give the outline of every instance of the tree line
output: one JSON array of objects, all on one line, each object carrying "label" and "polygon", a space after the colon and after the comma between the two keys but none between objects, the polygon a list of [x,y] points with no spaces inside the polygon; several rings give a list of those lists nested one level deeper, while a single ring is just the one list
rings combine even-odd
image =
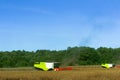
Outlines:
[{"label": "tree line", "polygon": [[36,62],[61,62],[61,65],[66,65],[64,66],[70,65],[70,66],[87,65],[100,65],[102,63],[112,63],[119,64],[120,62],[120,48],[112,48],[102,47],[95,49],[96,48],[86,47],[69,47],[65,50],[58,50],[60,51],[52,50],[42,50],[30,51],[20,50],[14,51],[16,50],[12,51],[0,51],[0,67],[33,67],[33,64]]}]

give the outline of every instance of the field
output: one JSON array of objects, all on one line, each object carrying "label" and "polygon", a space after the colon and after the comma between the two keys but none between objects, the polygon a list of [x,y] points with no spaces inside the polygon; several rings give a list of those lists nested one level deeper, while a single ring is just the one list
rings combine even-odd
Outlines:
[{"label": "field", "polygon": [[117,68],[105,69],[98,66],[82,66],[78,67],[73,67],[73,70],[67,71],[38,71],[31,68],[19,68],[13,69],[14,68],[9,69],[11,68],[7,69],[0,69],[0,80],[119,80],[120,78],[120,68]]}]

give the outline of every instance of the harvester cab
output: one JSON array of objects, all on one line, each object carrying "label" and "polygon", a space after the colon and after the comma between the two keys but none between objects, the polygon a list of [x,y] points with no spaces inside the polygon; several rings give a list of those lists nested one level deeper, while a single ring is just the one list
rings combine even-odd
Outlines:
[{"label": "harvester cab", "polygon": [[56,69],[54,68],[59,68],[60,64],[59,62],[37,62],[34,64],[34,68],[38,69],[39,70],[48,71]]}]

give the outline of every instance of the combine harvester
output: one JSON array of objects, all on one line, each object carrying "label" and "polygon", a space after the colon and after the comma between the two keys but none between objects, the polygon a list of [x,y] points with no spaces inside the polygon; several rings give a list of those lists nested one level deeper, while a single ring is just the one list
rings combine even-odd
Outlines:
[{"label": "combine harvester", "polygon": [[105,64],[101,64],[101,67],[109,69],[110,68],[114,68],[115,66],[115,64],[103,63]]},{"label": "combine harvester", "polygon": [[34,68],[39,69],[37,70],[47,71],[51,71],[52,70],[57,71],[68,70],[72,70],[72,68],[71,67],[59,68],[60,64],[59,62],[37,62],[34,64]]}]

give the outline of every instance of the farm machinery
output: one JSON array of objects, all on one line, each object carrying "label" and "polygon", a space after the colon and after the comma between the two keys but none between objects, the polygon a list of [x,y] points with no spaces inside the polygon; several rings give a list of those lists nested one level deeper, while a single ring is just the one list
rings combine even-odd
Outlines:
[{"label": "farm machinery", "polygon": [[104,63],[100,65],[104,68],[114,68],[115,66],[115,64],[112,64]]},{"label": "farm machinery", "polygon": [[[72,67],[60,67],[60,62],[37,62],[34,64],[34,68],[38,70],[47,71],[59,71],[68,70],[72,70]],[[115,68],[113,67],[120,68],[120,66],[115,66],[115,64],[114,64],[105,63],[101,64],[101,67],[109,69],[110,68]]]},{"label": "farm machinery", "polygon": [[60,63],[58,62],[37,62],[34,64],[34,68],[40,70],[45,71],[49,71],[54,70],[55,71],[68,70],[72,70],[72,68],[70,67],[66,67],[62,68],[64,67],[60,68]]}]

